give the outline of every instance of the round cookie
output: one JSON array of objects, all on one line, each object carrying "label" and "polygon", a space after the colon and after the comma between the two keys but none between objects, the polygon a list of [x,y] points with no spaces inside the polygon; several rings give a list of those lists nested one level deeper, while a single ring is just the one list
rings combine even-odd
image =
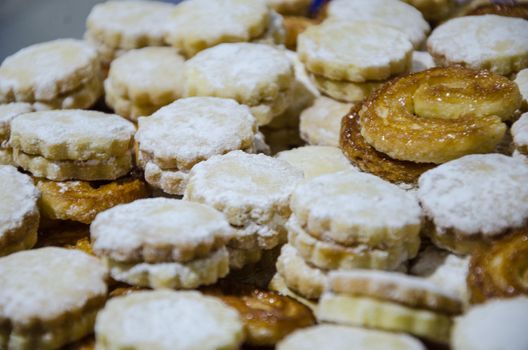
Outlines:
[{"label": "round cookie", "polygon": [[421,227],[421,209],[414,195],[403,190],[398,187],[375,176],[350,170],[337,173],[325,175],[312,179],[301,184],[296,188],[292,196],[290,205],[293,213],[300,226],[309,234],[320,240],[334,242],[347,246],[352,246],[356,244],[367,244],[372,247],[389,247],[401,244],[404,241],[416,241]]},{"label": "round cookie", "polygon": [[198,163],[208,159],[214,155],[222,154],[235,150],[243,150],[255,153],[257,132],[256,121],[248,107],[240,104],[233,100],[213,97],[192,97],[179,100],[161,109],[148,118],[140,118],[136,139],[139,144],[140,162],[145,166],[145,179],[151,184],[170,194],[183,195],[189,171]]},{"label": "round cookie", "polygon": [[63,160],[82,161],[98,159],[103,160],[115,157],[121,157],[130,151],[131,142],[135,129],[133,124],[119,116],[94,111],[74,110],[63,110],[61,111],[52,111],[28,113],[17,117],[11,123],[11,130],[10,143],[14,150],[18,150],[28,155],[38,155],[50,160]]},{"label": "round cookie", "polygon": [[135,292],[123,297],[115,298],[108,302],[104,310],[98,314],[95,328],[97,349],[121,349],[126,348],[138,350],[156,349],[163,350],[185,350],[189,349],[232,350],[238,349],[244,338],[244,328],[237,311],[212,297],[204,296],[197,292],[153,291],[155,292]]},{"label": "round cookie", "polygon": [[290,150],[279,152],[276,156],[277,159],[283,160],[295,167],[303,171],[305,178],[308,179],[327,174],[334,173],[341,171],[355,169],[355,168],[343,154],[339,148],[327,146],[305,146]]},{"label": "round cookie", "polygon": [[308,71],[329,79],[360,83],[372,80],[384,80],[395,74],[407,71],[410,67],[413,47],[410,41],[397,30],[379,24],[375,22],[361,21],[352,22],[335,19],[328,19],[319,25],[310,27],[299,36],[297,50],[300,59],[305,65]]},{"label": "round cookie", "polygon": [[235,248],[250,249],[256,247],[263,249],[270,249],[284,242],[286,238],[286,232],[284,225],[290,214],[288,202],[290,195],[295,187],[302,179],[302,172],[292,167],[286,162],[263,155],[248,154],[240,151],[234,151],[225,155],[212,157],[206,161],[197,164],[190,173],[184,199],[199,202],[212,206],[225,214],[230,224],[235,227],[236,231],[234,238],[230,241],[229,245]]},{"label": "round cookie", "polygon": [[0,165],[0,256],[6,255],[19,250],[29,249],[34,246],[37,240],[37,230],[39,223],[39,212],[37,206],[37,201],[40,197],[40,193],[34,185],[32,179],[28,176],[18,172],[15,167],[7,165]]},{"label": "round cookie", "polygon": [[412,6],[400,1],[390,0],[356,0],[352,1],[344,0],[335,0],[327,6],[326,13],[328,18],[334,18],[349,21],[360,21],[373,22],[389,28],[393,28],[403,32],[406,38],[411,41],[414,47],[418,48],[425,39],[430,28],[420,12]]},{"label": "round cookie", "polygon": [[[246,42],[263,35],[269,23],[270,11],[264,0],[252,1],[251,3],[241,0],[193,0],[178,4],[172,13],[167,28],[166,41],[186,56],[191,57],[200,51],[224,42]],[[206,23],[213,23],[216,25],[203,25]]]},{"label": "round cookie", "polygon": [[[21,102],[49,104],[53,107],[84,108],[91,106],[101,94],[100,68],[96,52],[89,44],[79,40],[69,39],[59,39],[52,41],[33,45],[25,48],[6,58],[0,66],[0,103]],[[94,92],[87,98],[82,99],[71,97],[77,94],[81,89],[84,97],[88,92]],[[66,101],[69,96],[74,101]]]},{"label": "round cookie", "polygon": [[341,126],[341,119],[348,114],[353,105],[348,103],[342,103],[326,97],[322,96],[316,99],[313,105],[302,112],[300,118],[300,130],[301,138],[311,145],[333,146],[338,148],[339,144],[339,138]]},{"label": "round cookie", "polygon": [[417,350],[425,350],[425,347],[417,340],[407,335],[357,328],[335,325],[320,325],[297,331],[280,342],[277,347],[277,350],[295,350],[299,349],[308,350],[317,350],[331,347],[334,350],[346,350],[350,349],[359,350],[377,350],[394,349]]},{"label": "round cookie", "polygon": [[528,155],[528,113],[524,113],[512,126],[510,130],[513,139],[513,143],[517,151],[524,155]]},{"label": "round cookie", "polygon": [[185,74],[186,78],[184,92],[184,96],[214,96],[234,99],[240,103],[249,106],[259,125],[266,125],[275,117],[281,114],[288,107],[290,90],[294,80],[294,75],[292,64],[286,55],[278,49],[264,44],[242,43],[221,44],[203,51],[185,63]]},{"label": "round cookie", "polygon": [[524,185],[528,179],[528,166],[521,160],[498,154],[488,154],[486,155],[470,155],[446,163],[426,172],[420,177],[417,195],[429,220],[428,232],[435,244],[459,254],[467,254],[479,246],[486,246],[491,240],[507,233],[512,229],[525,225],[528,219],[528,208],[525,204],[528,200],[528,188]]},{"label": "round cookie", "polygon": [[464,315],[456,320],[452,335],[451,345],[454,350],[487,350],[498,349],[521,350],[528,348],[528,336],[525,326],[528,321],[528,298],[524,297],[509,299],[497,299],[471,309]]},{"label": "round cookie", "polygon": [[[183,68],[184,60],[174,48],[149,47],[141,49],[132,50],[121,56],[112,62],[107,78],[104,82],[107,104],[119,114],[136,121],[138,116],[135,112],[138,108],[132,108],[136,106],[143,107],[149,113],[143,115],[149,115],[159,108],[181,97],[183,93]],[[121,100],[128,102],[124,104]]]},{"label": "round cookie", "polygon": [[491,15],[469,16],[452,19],[437,27],[431,34],[427,41],[428,50],[434,58],[436,63],[441,66],[452,65],[456,64],[475,69],[486,69],[498,74],[507,75],[514,73],[528,66],[528,37],[524,33],[528,32],[528,22],[522,19]]},{"label": "round cookie", "polygon": [[128,49],[126,50],[149,46],[160,46],[164,44],[165,27],[169,20],[169,14],[175,7],[169,3],[154,1],[129,0],[125,1],[108,1],[94,6],[87,18],[86,24],[87,30],[91,38],[104,45],[111,48]]},{"label": "round cookie", "polygon": [[107,274],[105,269],[97,259],[79,251],[50,247],[16,253],[0,259],[0,318],[6,321],[0,327],[0,346],[4,349],[57,349],[66,344],[78,340],[92,332],[97,312],[102,308],[106,300],[107,288],[106,282]]}]

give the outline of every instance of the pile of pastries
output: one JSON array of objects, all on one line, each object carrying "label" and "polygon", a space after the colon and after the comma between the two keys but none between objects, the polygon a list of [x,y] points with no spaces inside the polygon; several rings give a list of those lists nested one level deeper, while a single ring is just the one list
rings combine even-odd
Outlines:
[{"label": "pile of pastries", "polygon": [[380,349],[528,350],[528,139],[528,3],[497,4],[486,1],[422,0],[333,0],[320,7],[308,0],[187,0],[177,4],[143,0],[101,2],[87,15],[85,39],[59,39],[27,47],[7,57],[0,65],[0,349],[140,350],[153,349],[221,350],[247,348],[307,349]]}]

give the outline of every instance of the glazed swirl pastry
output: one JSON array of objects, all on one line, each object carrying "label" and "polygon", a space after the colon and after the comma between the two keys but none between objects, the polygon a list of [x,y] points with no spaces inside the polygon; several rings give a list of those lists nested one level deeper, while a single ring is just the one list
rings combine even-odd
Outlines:
[{"label": "glazed swirl pastry", "polygon": [[380,88],[363,106],[359,113],[360,117],[361,133],[365,140],[378,151],[384,153],[392,158],[420,163],[443,163],[467,154],[492,152],[507,130],[503,121],[511,119],[521,104],[521,97],[518,87],[506,78],[486,71],[476,71],[460,67],[448,67],[446,68],[435,68],[405,76],[394,80]]},{"label": "glazed swirl pastry", "polygon": [[512,235],[495,242],[490,249],[480,249],[472,256],[469,273],[467,281],[471,294],[470,302],[474,303],[480,303],[492,298],[500,298],[511,297],[524,294],[528,294],[528,229],[524,228],[519,230]]}]

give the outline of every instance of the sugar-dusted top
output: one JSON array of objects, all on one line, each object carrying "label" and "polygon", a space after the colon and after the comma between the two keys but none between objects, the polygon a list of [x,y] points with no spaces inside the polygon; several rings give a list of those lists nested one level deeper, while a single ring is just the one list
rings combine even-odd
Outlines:
[{"label": "sugar-dusted top", "polygon": [[386,244],[388,240],[417,237],[421,222],[421,209],[414,195],[400,188],[373,175],[361,173],[356,170],[347,170],[336,173],[325,175],[306,181],[297,187],[292,196],[290,204],[292,210],[302,227],[311,233],[349,243],[354,241],[377,244]]},{"label": "sugar-dusted top", "polygon": [[112,156],[121,156],[128,151],[135,131],[134,124],[117,115],[85,110],[56,110],[28,113],[17,117],[11,123],[11,136],[10,143],[15,148],[20,148],[23,152],[40,155],[50,159],[61,160],[84,160],[97,158],[106,159]]},{"label": "sugar-dusted top", "polygon": [[356,0],[352,1],[346,0],[335,0],[328,4],[327,12],[328,18],[336,18],[348,21],[355,21],[359,20],[373,22],[402,31],[415,47],[418,47],[424,40],[430,29],[429,25],[420,12],[414,7],[401,1],[395,0]]},{"label": "sugar-dusted top", "polygon": [[99,41],[112,48],[131,49],[151,45],[162,45],[170,13],[176,6],[165,2],[158,1],[128,0],[126,1],[108,1],[94,6],[87,18],[86,25],[89,33]]},{"label": "sugar-dusted top", "polygon": [[298,349],[309,350],[329,349],[338,350],[384,350],[388,349],[425,350],[425,347],[417,340],[410,336],[406,335],[346,326],[323,324],[295,331],[280,342],[277,346],[277,350],[294,350]]},{"label": "sugar-dusted top", "polygon": [[186,77],[185,94],[189,96],[212,96],[232,98],[241,103],[252,106],[275,99],[281,91],[289,88],[294,80],[294,74],[292,64],[284,52],[269,45],[250,43],[230,43],[228,44],[221,44],[203,51],[185,63],[185,73]]},{"label": "sugar-dusted top", "polygon": [[518,65],[528,56],[528,23],[525,19],[491,15],[468,16],[452,19],[435,28],[427,40],[428,51],[434,55],[443,56],[451,63],[460,63],[475,69],[487,69],[495,73],[505,75],[512,73],[524,67]]},{"label": "sugar-dusted top", "polygon": [[449,229],[453,229],[462,234],[469,235],[481,234],[491,236],[502,234],[508,229],[524,225],[528,218],[528,188],[526,184],[528,180],[528,167],[522,160],[505,156],[500,154],[487,154],[485,155],[469,155],[443,164],[424,173],[419,179],[418,197],[428,217],[434,222],[436,229],[440,234]]},{"label": "sugar-dusted top", "polygon": [[[162,198],[150,198],[116,206],[97,215],[90,228],[93,248],[95,253],[99,255],[105,255],[115,260],[124,261],[139,261],[150,260],[147,262],[172,261],[185,261],[201,255],[207,254],[213,249],[230,239],[233,231],[222,214],[213,208],[202,204],[174,199]],[[199,248],[200,252],[193,252]]]},{"label": "sugar-dusted top", "polygon": [[10,123],[12,119],[21,114],[30,112],[34,111],[32,105],[28,103],[10,103],[8,104],[0,104],[0,148],[2,142],[9,139],[10,129]]},{"label": "sugar-dusted top", "polygon": [[32,178],[17,171],[15,167],[8,165],[0,165],[0,241],[3,234],[12,229],[21,225],[24,218],[28,215],[37,212],[37,201],[40,196],[40,191],[34,186]]},{"label": "sugar-dusted top", "polygon": [[301,60],[310,72],[320,75],[330,79],[357,82],[364,82],[370,80],[383,80],[388,78],[392,75],[406,71],[410,66],[413,47],[411,43],[399,30],[384,26],[376,22],[362,21],[347,21],[339,19],[328,19],[319,25],[310,27],[299,35],[297,51]]},{"label": "sugar-dusted top", "polygon": [[518,146],[528,146],[528,112],[522,115],[511,127],[511,132],[513,139],[514,144]]},{"label": "sugar-dusted top", "polygon": [[490,301],[485,304],[479,305],[472,308],[464,315],[456,320],[453,330],[452,341],[452,348],[455,350],[491,350],[507,348],[509,350],[524,350],[528,348],[528,333],[525,328],[528,321],[528,298],[524,297],[518,297],[511,299],[498,299]]},{"label": "sugar-dusted top", "polygon": [[106,270],[99,260],[80,251],[51,247],[23,251],[0,258],[0,318],[9,320],[16,325],[28,326],[37,320],[49,321],[54,320],[64,314],[81,309],[92,299],[96,297],[104,297],[108,291],[105,281],[107,275]]},{"label": "sugar-dusted top", "polygon": [[290,195],[295,187],[303,178],[302,172],[283,161],[261,154],[250,154],[239,151],[234,151],[220,156],[214,156],[207,160],[196,165],[191,171],[184,198],[193,201],[197,201],[211,205],[226,213],[238,210],[242,210],[243,215],[249,214],[253,219],[267,221],[278,211],[283,211],[287,208]]},{"label": "sugar-dusted top", "polygon": [[339,172],[339,171],[356,169],[344,155],[340,149],[336,147],[324,146],[306,146],[280,152],[276,155],[277,159],[283,160],[295,167],[303,171],[306,179],[311,178],[327,174]]},{"label": "sugar-dusted top", "polygon": [[104,310],[98,314],[95,327],[96,338],[117,348],[149,349],[168,350],[208,349],[237,349],[243,339],[243,326],[237,311],[223,303],[218,299],[206,296],[194,291],[182,292],[166,291],[136,292],[120,298],[115,298],[108,302]]},{"label": "sugar-dusted top", "polygon": [[240,104],[231,99],[208,97],[193,97],[178,100],[159,110],[150,117],[140,118],[136,139],[139,143],[140,150],[147,152],[155,158],[161,158],[166,162],[170,161],[175,163],[179,169],[188,169],[198,162],[209,158],[214,155],[223,154],[231,151],[250,147],[257,131],[256,121],[248,107]]},{"label": "sugar-dusted top", "polygon": [[83,82],[94,77],[98,71],[94,68],[97,64],[97,54],[94,48],[84,41],[71,39],[60,39],[42,43],[29,46],[6,58],[0,66],[0,103],[6,103],[12,101],[23,101],[32,102],[36,100],[50,100],[55,98],[60,94],[75,89]]}]

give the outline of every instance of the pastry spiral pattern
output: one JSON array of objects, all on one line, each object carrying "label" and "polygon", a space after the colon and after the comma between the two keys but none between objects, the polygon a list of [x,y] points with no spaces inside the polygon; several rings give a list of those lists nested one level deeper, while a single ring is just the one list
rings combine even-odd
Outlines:
[{"label": "pastry spiral pattern", "polygon": [[382,87],[365,103],[359,112],[361,129],[361,133],[365,140],[378,151],[386,154],[392,158],[420,163],[434,163],[439,164],[468,154],[492,152],[507,131],[504,121],[512,119],[522,100],[518,87],[507,78],[485,71],[478,71],[456,67],[435,68],[401,77],[393,80]]}]

